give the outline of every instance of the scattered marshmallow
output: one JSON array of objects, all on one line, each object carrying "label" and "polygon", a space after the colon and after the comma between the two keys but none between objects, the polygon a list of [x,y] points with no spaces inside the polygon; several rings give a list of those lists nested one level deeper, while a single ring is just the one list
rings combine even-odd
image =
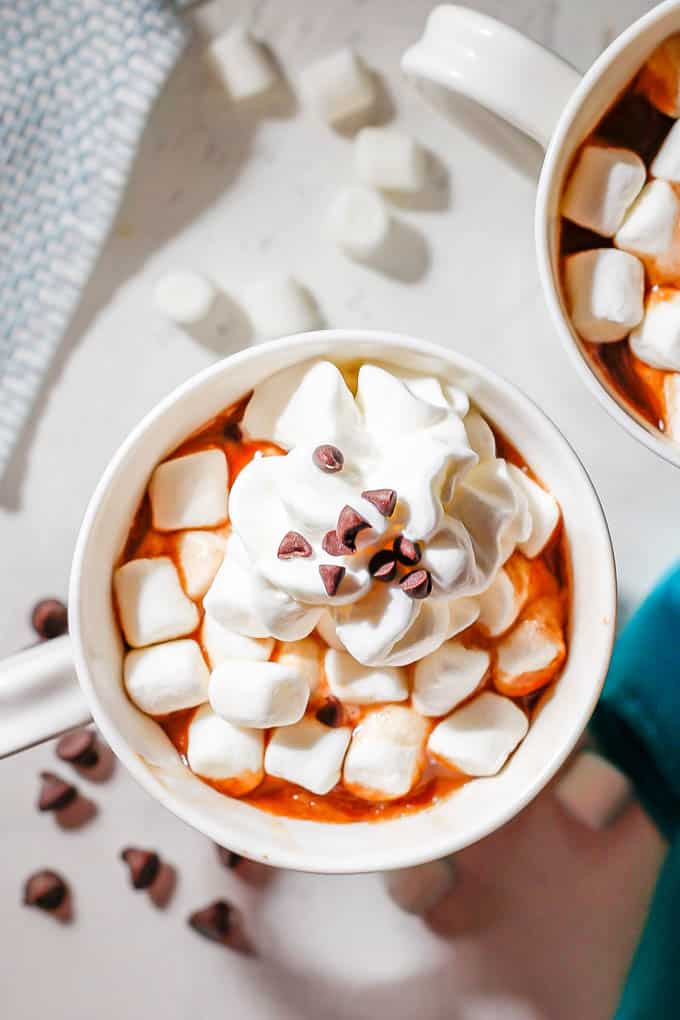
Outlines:
[{"label": "scattered marshmallow", "polygon": [[637,87],[657,109],[669,116],[676,118],[680,117],[680,35],[673,35],[663,41],[648,59],[638,78]]},{"label": "scattered marshmallow", "polygon": [[558,597],[544,597],[531,603],[527,612],[531,614],[522,620],[499,642],[494,670],[494,685],[499,692],[514,697],[527,694],[544,686],[553,679],[564,662],[566,654],[561,618],[561,607]]},{"label": "scattered marshmallow", "polygon": [[656,368],[669,371],[680,371],[680,291],[669,288],[655,288],[648,295],[644,317],[639,325],[630,333],[629,344],[634,354],[642,361]]},{"label": "scattered marshmallow", "polygon": [[211,68],[221,82],[227,88],[233,100],[246,99],[266,92],[273,84],[277,77],[276,70],[264,47],[241,25],[214,39],[208,48],[206,55]]},{"label": "scattered marshmallow", "polygon": [[646,167],[641,158],[632,150],[590,144],[583,148],[568,182],[562,201],[561,213],[568,219],[603,236],[612,237],[620,226],[628,209],[643,188],[646,178]]},{"label": "scattered marshmallow", "polygon": [[210,586],[224,557],[226,541],[222,535],[207,531],[185,531],[178,537],[176,549],[184,588],[191,599],[201,598]]},{"label": "scattered marshmallow", "polygon": [[233,725],[213,712],[209,705],[205,705],[196,712],[188,728],[187,761],[193,772],[202,777],[219,781],[222,791],[237,796],[244,794],[255,788],[263,778],[264,735],[261,730],[249,729]]},{"label": "scattered marshmallow", "polygon": [[265,769],[268,775],[287,780],[318,795],[326,794],[339,782],[343,761],[351,735],[351,729],[347,727],[329,728],[313,718],[305,718],[295,724],[274,730],[268,745],[265,756]]},{"label": "scattered marshmallow", "polygon": [[664,419],[666,430],[666,434],[675,441],[680,442],[680,374],[676,373],[670,373],[664,377]]},{"label": "scattered marshmallow", "polygon": [[244,659],[255,661],[267,661],[273,651],[274,641],[270,638],[254,638],[246,636],[225,627],[206,612],[201,626],[200,639],[210,667],[213,670],[227,660]]},{"label": "scattered marshmallow", "polygon": [[413,138],[395,129],[383,127],[365,127],[357,134],[354,144],[354,164],[356,175],[363,184],[375,188],[413,192],[421,190],[424,185],[426,173],[426,152]]},{"label": "scattered marshmallow", "polygon": [[325,668],[326,676],[331,693],[341,701],[350,704],[361,705],[403,701],[409,697],[407,671],[399,667],[372,667],[361,664],[347,652],[330,649],[325,654]]},{"label": "scattered marshmallow", "polygon": [[159,716],[205,703],[208,699],[208,689],[209,673],[197,641],[184,639],[162,643],[146,648],[127,652],[124,664],[124,684],[129,697],[140,709],[150,715]]},{"label": "scattered marshmallow", "polygon": [[324,610],[316,627],[316,631],[323,640],[329,647],[340,651],[344,650],[344,646],[338,637],[334,619],[328,611]]},{"label": "scattered marshmallow", "polygon": [[304,678],[308,686],[310,693],[314,692],[321,682],[322,676],[322,651],[317,641],[310,636],[296,641],[285,642],[282,646],[276,661],[280,664],[293,669]]},{"label": "scattered marshmallow", "polygon": [[565,282],[570,312],[575,328],[585,340],[602,343],[622,340],[643,316],[644,274],[643,266],[639,259],[626,252],[613,249],[596,249],[579,252],[565,258]]},{"label": "scattered marshmallow", "polygon": [[554,533],[560,518],[560,510],[556,500],[548,491],[531,479],[529,475],[512,464],[508,464],[508,470],[513,481],[526,497],[531,521],[531,530],[528,538],[518,544],[518,548],[526,556],[531,559],[541,554]]},{"label": "scattered marshmallow", "polygon": [[370,712],[355,729],[345,759],[343,771],[343,784],[360,798],[368,800],[392,800],[406,795],[419,779],[425,764],[425,743],[428,732],[428,724],[419,713],[404,706],[391,705]]},{"label": "scattered marshmallow", "polygon": [[454,887],[456,880],[455,859],[450,857],[432,861],[422,865],[389,871],[384,874],[385,887],[391,899],[405,912],[416,915],[423,915],[436,906]]},{"label": "scattered marshmallow", "polygon": [[168,319],[181,326],[195,326],[206,320],[213,307],[216,296],[216,288],[209,280],[195,272],[186,270],[179,270],[167,273],[158,280],[154,289],[153,300],[156,309]]},{"label": "scattered marshmallow", "polygon": [[257,728],[289,725],[296,722],[303,716],[309,697],[309,690],[306,680],[296,669],[273,662],[257,662],[250,660],[231,660],[221,664],[211,673],[209,687],[209,700],[214,711],[236,725]]},{"label": "scattered marshmallow", "polygon": [[650,172],[653,177],[660,178],[673,182],[680,182],[680,138],[679,123],[675,123],[666,137],[650,166]]},{"label": "scattered marshmallow", "polygon": [[644,263],[652,283],[673,282],[680,267],[680,198],[670,183],[662,180],[653,180],[646,185],[629,211],[621,227],[615,235],[615,243],[618,248],[637,256]]},{"label": "scattered marshmallow", "polygon": [[243,303],[257,335],[270,338],[296,334],[318,329],[323,325],[318,307],[310,293],[292,278],[286,275],[266,277],[250,285],[243,294]]},{"label": "scattered marshmallow", "polygon": [[149,486],[149,492],[153,525],[157,530],[166,531],[214,526],[224,522],[227,516],[228,472],[226,456],[222,450],[211,448],[162,462],[153,472]]},{"label": "scattered marshmallow", "polygon": [[198,610],[182,589],[177,571],[172,561],[167,556],[150,559],[141,558],[129,561],[114,572],[114,589],[122,628],[128,643],[135,648],[187,635],[197,627],[199,620]]},{"label": "scattered marshmallow", "polygon": [[479,603],[480,609],[478,621],[489,636],[496,637],[508,630],[514,623],[522,609],[526,598],[527,588],[526,584],[518,586],[506,568],[501,568],[496,575],[488,588],[479,597]]},{"label": "scattered marshmallow", "polygon": [[491,776],[497,773],[528,731],[528,720],[524,713],[509,699],[490,692],[484,692],[471,702],[454,712],[435,727],[429,738],[428,749],[434,756],[450,766],[469,776]]},{"label": "scattered marshmallow", "polygon": [[557,782],[554,789],[555,795],[562,805],[572,816],[594,830],[603,829],[613,821],[632,798],[632,789],[629,780],[614,766],[596,753],[584,750],[579,753]]},{"label": "scattered marshmallow", "polygon": [[440,716],[445,715],[467,698],[478,688],[489,668],[490,656],[488,652],[482,649],[469,649],[457,641],[448,641],[416,663],[414,673],[413,707],[424,716]]},{"label": "scattered marshmallow", "polygon": [[376,103],[376,94],[373,78],[368,70],[354,52],[348,48],[344,48],[326,57],[318,60],[301,71],[299,78],[300,90],[306,102],[316,110],[328,123],[335,123],[351,117],[368,114]]},{"label": "scattered marshmallow", "polygon": [[375,256],[385,247],[390,229],[390,218],[384,203],[380,196],[375,192],[363,187],[353,187],[342,190],[333,201],[328,211],[326,224],[328,232],[332,239],[351,256],[361,259],[365,259]]}]

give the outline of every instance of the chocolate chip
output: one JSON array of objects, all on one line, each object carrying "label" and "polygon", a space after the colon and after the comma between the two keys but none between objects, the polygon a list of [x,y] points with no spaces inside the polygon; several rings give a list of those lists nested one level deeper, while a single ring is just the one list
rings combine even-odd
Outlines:
[{"label": "chocolate chip", "polygon": [[99,761],[99,754],[97,748],[97,736],[93,730],[81,728],[71,731],[60,738],[56,746],[56,754],[61,760],[86,768],[96,767]]},{"label": "chocolate chip", "polygon": [[329,698],[325,703],[318,708],[315,714],[317,720],[328,727],[335,728],[341,725],[343,720],[343,710],[339,701],[334,698]]},{"label": "chocolate chip", "polygon": [[32,611],[31,622],[34,629],[39,636],[44,639],[50,639],[66,634],[68,627],[67,607],[59,599],[49,598],[38,602]]},{"label": "chocolate chip", "polygon": [[233,870],[245,859],[240,855],[220,845],[216,844],[217,851],[220,862],[226,867],[231,870]]},{"label": "chocolate chip", "polygon": [[419,543],[411,541],[403,535],[399,535],[394,541],[393,546],[393,550],[399,562],[408,566],[414,566],[420,561],[422,554],[422,550]]},{"label": "chocolate chip", "polygon": [[158,875],[160,868],[160,858],[155,852],[129,846],[121,851],[120,856],[128,866],[133,887],[138,890],[146,889],[154,882]]},{"label": "chocolate chip", "polygon": [[393,551],[388,549],[384,549],[377,552],[370,560],[368,565],[369,573],[377,580],[385,582],[389,582],[395,577],[397,565],[395,555]]},{"label": "chocolate chip", "polygon": [[360,514],[354,509],[346,504],[340,512],[336,528],[337,537],[342,544],[354,551],[356,547],[356,538],[359,532],[371,527],[370,523]]},{"label": "chocolate chip", "polygon": [[430,594],[432,587],[432,580],[429,572],[421,568],[410,572],[403,577],[400,582],[401,589],[410,597],[414,599],[422,599],[426,597]]},{"label": "chocolate chip", "polygon": [[57,910],[63,903],[68,893],[68,887],[59,874],[50,870],[42,870],[31,874],[25,883],[23,900],[24,904],[37,907],[42,910],[49,912]]},{"label": "chocolate chip", "polygon": [[225,438],[235,442],[241,441],[242,437],[242,431],[238,423],[234,422],[228,422],[224,425],[223,434]]},{"label": "chocolate chip", "polygon": [[65,808],[75,800],[78,794],[75,786],[63,780],[55,774],[50,772],[40,772],[42,783],[38,801],[38,808],[41,812],[50,811],[57,812]]},{"label": "chocolate chip", "polygon": [[337,565],[319,565],[319,571],[326,591],[329,596],[334,596],[337,592],[339,587],[346,572],[345,568]]},{"label": "chocolate chip", "polygon": [[332,556],[351,555],[355,550],[343,544],[339,539],[336,531],[333,529],[326,533],[322,541],[322,547],[325,552]]},{"label": "chocolate chip", "polygon": [[301,557],[306,558],[312,555],[312,548],[309,542],[300,533],[293,531],[289,531],[283,538],[280,543],[277,553],[278,558],[285,559]]},{"label": "chocolate chip", "polygon": [[335,446],[330,444],[324,444],[317,447],[314,451],[312,456],[315,464],[323,471],[327,473],[335,473],[341,470],[344,464],[344,456],[340,450]]},{"label": "chocolate chip", "polygon": [[218,900],[192,913],[188,919],[189,926],[200,935],[210,940],[244,953],[252,953],[252,946],[244,934],[240,912],[232,905],[224,900]]},{"label": "chocolate chip", "polygon": [[366,490],[361,493],[362,497],[372,504],[382,516],[389,518],[393,513],[395,509],[397,500],[397,494],[395,490],[391,489],[377,489],[375,490]]}]

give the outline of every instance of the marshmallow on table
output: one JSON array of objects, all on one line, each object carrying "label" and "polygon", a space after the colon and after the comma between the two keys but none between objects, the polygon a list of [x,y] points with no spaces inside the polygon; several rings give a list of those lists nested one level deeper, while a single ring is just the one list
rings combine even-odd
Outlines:
[{"label": "marshmallow on table", "polygon": [[469,776],[492,776],[498,772],[528,731],[528,720],[524,713],[509,699],[490,692],[483,692],[471,702],[451,714],[434,728],[429,739],[428,748],[432,755],[452,767]]},{"label": "marshmallow on table", "polygon": [[329,235],[336,243],[349,254],[357,258],[369,258],[378,254],[385,247],[390,229],[390,218],[383,201],[377,193],[362,187],[352,187],[343,190],[335,197],[328,211],[326,224]]},{"label": "marshmallow on table", "polygon": [[657,109],[669,116],[676,118],[680,117],[680,35],[673,35],[664,40],[647,60],[638,78],[637,87]]},{"label": "marshmallow on table", "polygon": [[639,359],[652,367],[669,371],[680,371],[680,291],[669,288],[654,288],[648,296],[645,313],[641,322],[631,333],[629,339],[630,348]]},{"label": "marshmallow on table", "polygon": [[599,755],[590,751],[581,751],[560,777],[554,788],[555,795],[565,809],[574,817],[591,828],[597,830],[604,828],[614,820],[631,798],[632,790],[629,780],[614,766]]},{"label": "marshmallow on table", "polygon": [[216,296],[216,288],[209,280],[195,272],[184,270],[168,272],[156,282],[153,298],[156,309],[167,318],[179,325],[188,326],[196,325],[205,320],[212,309]]},{"label": "marshmallow on table", "polygon": [[246,99],[265,92],[272,86],[277,76],[275,69],[264,47],[243,27],[238,26],[213,40],[208,48],[206,55],[214,73],[225,86],[234,100]]},{"label": "marshmallow on table", "polygon": [[680,442],[680,374],[676,373],[669,373],[664,380],[664,418],[666,429],[666,434],[675,441]]},{"label": "marshmallow on table", "polygon": [[515,465],[508,463],[508,471],[513,481],[526,497],[531,521],[531,530],[528,538],[517,545],[520,551],[530,559],[539,555],[543,550],[551,538],[560,519],[560,510],[556,500],[548,491],[531,479],[529,475]]},{"label": "marshmallow on table", "polygon": [[135,648],[187,635],[195,629],[199,622],[199,614],[196,607],[183,591],[175,564],[167,556],[148,559],[142,558],[129,561],[114,572],[114,589],[122,628],[127,642]]},{"label": "marshmallow on table", "polygon": [[265,337],[276,337],[306,332],[320,328],[322,322],[317,305],[310,293],[292,278],[286,275],[279,275],[262,279],[248,286],[243,294],[242,300],[256,334]]},{"label": "marshmallow on table", "polygon": [[612,237],[621,225],[626,212],[645,184],[646,168],[641,158],[632,150],[590,144],[583,148],[568,182],[561,204],[562,215],[573,222],[603,236]]},{"label": "marshmallow on table", "polygon": [[376,801],[397,799],[407,794],[419,779],[425,764],[425,747],[429,726],[425,719],[418,713],[404,706],[390,705],[369,712],[355,729],[345,759],[343,770],[343,783],[349,790],[362,799]]},{"label": "marshmallow on table", "polygon": [[200,639],[209,664],[212,670],[227,660],[240,659],[246,659],[256,661],[268,661],[274,646],[274,641],[270,638],[255,638],[246,636],[225,627],[206,612],[201,626]]},{"label": "marshmallow on table", "polygon": [[197,641],[184,639],[159,644],[127,653],[124,664],[124,685],[131,700],[143,711],[150,715],[159,716],[205,703],[208,699],[208,689],[209,673]]},{"label": "marshmallow on table", "polygon": [[193,599],[201,598],[210,586],[224,557],[226,542],[224,536],[207,531],[185,531],[178,536],[176,548],[181,576],[186,593]]},{"label": "marshmallow on table", "polygon": [[249,729],[233,725],[214,713],[209,705],[205,705],[196,712],[188,728],[187,760],[192,771],[203,778],[219,781],[222,791],[237,797],[255,788],[263,778],[264,735],[261,730]]},{"label": "marshmallow on table", "polygon": [[363,705],[407,700],[409,694],[408,681],[406,670],[399,667],[372,667],[361,664],[347,652],[330,649],[325,654],[325,668],[326,676],[331,693],[341,701],[350,704]]},{"label": "marshmallow on table", "polygon": [[192,528],[210,527],[224,522],[227,516],[228,470],[226,457],[223,451],[215,447],[175,458],[161,463],[153,472],[149,486],[149,493],[153,526],[158,530],[167,531]]},{"label": "marshmallow on table", "polygon": [[305,679],[296,669],[274,662],[258,662],[250,660],[231,660],[224,662],[211,672],[209,686],[209,700],[214,711],[236,725],[258,728],[289,725],[296,722],[303,716],[309,697],[309,688]]},{"label": "marshmallow on table", "polygon": [[285,642],[281,647],[276,660],[279,664],[293,669],[304,678],[311,693],[315,691],[321,680],[321,666],[322,652],[318,642],[311,637],[307,637],[297,641]]},{"label": "marshmallow on table", "polygon": [[638,257],[643,262],[652,283],[674,282],[680,270],[680,198],[671,184],[662,180],[653,180],[646,185],[629,211],[614,239],[617,247]]},{"label": "marshmallow on table", "polygon": [[596,249],[579,252],[565,258],[565,282],[569,308],[574,327],[585,340],[598,343],[611,342],[623,339],[643,316],[644,272],[642,262],[632,254],[614,249]]},{"label": "marshmallow on table", "polygon": [[391,128],[379,127],[365,127],[357,134],[354,144],[354,166],[357,177],[369,187],[410,192],[420,191],[424,185],[426,170],[426,157],[425,152],[414,139],[403,133]]},{"label": "marshmallow on table", "polygon": [[553,679],[564,662],[566,655],[561,616],[562,612],[559,597],[546,596],[531,603],[526,611],[527,615],[498,643],[494,671],[494,685],[499,692],[514,697],[527,694],[544,686]]},{"label": "marshmallow on table", "polygon": [[424,716],[441,716],[448,713],[461,702],[468,698],[480,685],[488,669],[490,661],[490,654],[482,649],[469,649],[457,641],[447,641],[437,650],[416,663],[414,674],[413,707]]},{"label": "marshmallow on table", "polygon": [[326,57],[318,60],[301,71],[299,77],[300,90],[306,102],[311,106],[330,124],[370,112],[377,100],[372,76],[354,52],[348,48],[344,48]]},{"label": "marshmallow on table", "polygon": [[305,718],[295,724],[276,729],[272,735],[265,754],[265,770],[268,775],[286,780],[319,795],[326,794],[339,782],[343,761],[352,732],[348,727],[330,728],[313,718]]},{"label": "marshmallow on table", "polygon": [[653,177],[664,179],[673,182],[680,182],[680,123],[675,123],[666,137],[650,166],[650,172]]}]

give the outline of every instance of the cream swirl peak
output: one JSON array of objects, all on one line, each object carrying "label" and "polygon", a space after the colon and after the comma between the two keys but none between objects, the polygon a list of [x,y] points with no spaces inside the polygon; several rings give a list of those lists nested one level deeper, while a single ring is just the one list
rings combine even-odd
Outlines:
[{"label": "cream swirl peak", "polygon": [[496,454],[494,434],[460,388],[428,376],[406,376],[367,362],[360,367],[354,394],[336,365],[319,359],[280,372],[256,388],[242,422],[246,435],[270,439],[288,451],[286,456],[256,457],[239,474],[228,497],[231,528],[224,560],[204,599],[205,611],[228,628],[250,637],[296,640],[310,634],[324,614],[324,625],[359,663],[372,666],[402,666],[422,658],[475,621],[480,610],[476,597],[487,589],[516,547],[536,539],[544,527],[541,497],[552,498]]}]

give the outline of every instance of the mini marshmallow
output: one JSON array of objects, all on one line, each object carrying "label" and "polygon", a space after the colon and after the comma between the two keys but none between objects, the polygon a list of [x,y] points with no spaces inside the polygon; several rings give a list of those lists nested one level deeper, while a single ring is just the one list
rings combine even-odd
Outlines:
[{"label": "mini marshmallow", "polygon": [[505,632],[513,625],[522,609],[526,595],[526,587],[518,590],[510,575],[506,569],[501,568],[488,588],[479,597],[480,612],[478,619],[479,624],[483,626],[488,635],[494,637]]},{"label": "mini marshmallow", "polygon": [[560,518],[560,510],[556,500],[549,492],[530,478],[528,474],[512,464],[508,464],[508,470],[513,481],[526,497],[531,521],[531,530],[528,538],[517,545],[520,551],[529,558],[534,558],[542,552],[552,536]]},{"label": "mini marshmallow", "polygon": [[209,280],[195,272],[182,270],[167,273],[157,281],[154,291],[153,300],[156,309],[168,319],[181,326],[194,326],[204,321],[212,309],[216,296],[216,288]]},{"label": "mini marshmallow", "polygon": [[300,90],[306,102],[316,110],[329,124],[369,113],[375,104],[376,96],[374,84],[371,74],[352,50],[348,48],[344,48],[326,57],[318,60],[301,71],[299,78]]},{"label": "mini marshmallow", "polygon": [[646,185],[629,211],[621,227],[615,235],[615,243],[618,248],[639,257],[645,265],[652,283],[673,282],[680,267],[680,199],[671,184],[662,180],[653,180]]},{"label": "mini marshmallow", "polygon": [[180,571],[186,593],[193,599],[201,598],[210,586],[224,557],[226,541],[223,535],[205,531],[186,531],[179,536],[176,545]]},{"label": "mini marshmallow", "polygon": [[402,706],[391,705],[369,712],[354,730],[345,759],[343,771],[343,784],[359,798],[373,801],[390,800],[404,796],[410,791],[419,779],[425,764],[425,744],[429,727],[425,719],[412,709]]},{"label": "mini marshmallow", "polygon": [[674,373],[670,373],[664,379],[664,420],[667,434],[669,438],[680,443],[680,374]]},{"label": "mini marshmallow", "polygon": [[498,644],[494,673],[494,685],[501,693],[515,697],[529,693],[542,687],[554,678],[564,661],[566,653],[561,621],[560,600],[551,596],[532,601],[527,611],[530,615],[519,622]]},{"label": "mini marshmallow", "polygon": [[230,31],[216,38],[209,46],[206,55],[213,72],[227,89],[234,100],[242,100],[264,93],[272,86],[277,76],[275,69],[264,47],[243,27],[237,26]]},{"label": "mini marshmallow", "polygon": [[267,277],[248,286],[243,295],[243,303],[257,335],[270,338],[306,332],[320,328],[322,322],[318,307],[311,294],[291,277],[284,275]]},{"label": "mini marshmallow", "polygon": [[645,313],[641,323],[631,333],[629,339],[630,348],[639,359],[652,367],[669,371],[680,371],[680,291],[669,288],[654,288],[648,296]]},{"label": "mini marshmallow", "polygon": [[291,668],[304,678],[311,693],[315,691],[322,679],[322,651],[318,643],[310,636],[297,641],[285,642],[281,645],[276,661],[280,664]]},{"label": "mini marshmallow", "polygon": [[632,788],[628,779],[614,766],[596,753],[586,750],[579,752],[571,764],[567,767],[554,788],[555,795],[566,811],[579,821],[595,830],[602,830],[617,817],[632,798]]},{"label": "mini marshmallow", "polygon": [[528,720],[524,713],[509,699],[490,692],[484,692],[471,702],[451,714],[434,728],[429,739],[428,748],[432,755],[452,767],[469,776],[491,776],[497,773],[528,731]]},{"label": "mini marshmallow", "polygon": [[244,659],[255,661],[267,661],[273,651],[274,641],[270,638],[252,638],[227,629],[206,612],[201,626],[200,639],[210,667],[213,670],[227,660]]},{"label": "mini marshmallow", "polygon": [[330,649],[325,654],[325,669],[327,681],[332,694],[341,701],[350,704],[361,705],[403,701],[409,697],[408,680],[406,670],[399,667],[373,667],[362,665],[347,652]]},{"label": "mini marshmallow", "polygon": [[643,316],[644,271],[642,263],[630,253],[613,249],[595,249],[580,252],[569,256],[565,259],[565,280],[569,309],[575,328],[585,340],[601,343],[622,340]]},{"label": "mini marshmallow", "polygon": [[385,247],[390,229],[390,218],[383,201],[377,193],[366,188],[354,187],[342,190],[333,201],[328,211],[326,223],[328,233],[335,243],[355,258],[364,259],[377,255]]},{"label": "mini marshmallow", "polygon": [[166,461],[154,469],[149,486],[149,493],[153,526],[158,530],[167,531],[191,528],[211,527],[224,522],[227,516],[227,496],[228,472],[226,456],[222,450],[211,448]]},{"label": "mini marshmallow", "polygon": [[680,182],[680,121],[672,127],[651,164],[650,171],[653,177],[660,178],[673,182]]},{"label": "mini marshmallow", "polygon": [[343,761],[351,735],[351,729],[346,727],[330,728],[312,718],[305,718],[295,724],[274,730],[268,745],[265,756],[265,769],[268,775],[287,780],[318,795],[326,794],[339,782]]},{"label": "mini marshmallow", "polygon": [[392,128],[378,127],[365,127],[357,134],[354,144],[354,166],[356,174],[360,181],[369,187],[410,192],[416,192],[422,189],[425,181],[426,169],[426,153],[414,139]]},{"label": "mini marshmallow", "polygon": [[594,145],[586,145],[582,150],[568,183],[562,201],[561,212],[568,219],[603,236],[612,237],[621,225],[628,209],[643,188],[646,178],[646,168],[641,158],[634,152],[628,149]]},{"label": "mini marshmallow", "polygon": [[650,56],[639,75],[637,87],[657,109],[669,116],[676,118],[680,117],[680,35],[673,35],[664,40]]},{"label": "mini marshmallow", "polygon": [[344,650],[344,646],[337,635],[334,619],[328,611],[324,610],[316,627],[316,631],[326,644],[331,648],[338,650]]},{"label": "mini marshmallow", "polygon": [[127,653],[124,664],[124,684],[129,697],[141,710],[150,715],[159,716],[205,703],[208,699],[208,689],[209,673],[197,641],[187,639],[167,642]]},{"label": "mini marshmallow", "polygon": [[114,572],[114,589],[122,628],[128,643],[135,648],[183,636],[192,632],[199,624],[199,612],[193,602],[184,594],[175,565],[167,556],[150,559],[141,558],[129,561]]},{"label": "mini marshmallow", "polygon": [[414,677],[413,707],[424,716],[444,716],[460,703],[469,697],[479,686],[487,672],[490,661],[490,654],[482,649],[469,649],[457,641],[447,641],[439,649],[423,658],[415,664]]},{"label": "mini marshmallow", "polygon": [[240,796],[255,788],[263,778],[264,735],[262,731],[235,726],[214,713],[206,704],[196,712],[188,728],[187,760],[192,772],[204,778],[220,781],[222,791],[234,796]]},{"label": "mini marshmallow", "polygon": [[306,680],[296,669],[273,662],[257,662],[246,660],[231,660],[223,663],[211,672],[209,687],[209,700],[214,711],[236,725],[258,728],[289,725],[296,722],[303,716],[309,697],[309,690]]}]

